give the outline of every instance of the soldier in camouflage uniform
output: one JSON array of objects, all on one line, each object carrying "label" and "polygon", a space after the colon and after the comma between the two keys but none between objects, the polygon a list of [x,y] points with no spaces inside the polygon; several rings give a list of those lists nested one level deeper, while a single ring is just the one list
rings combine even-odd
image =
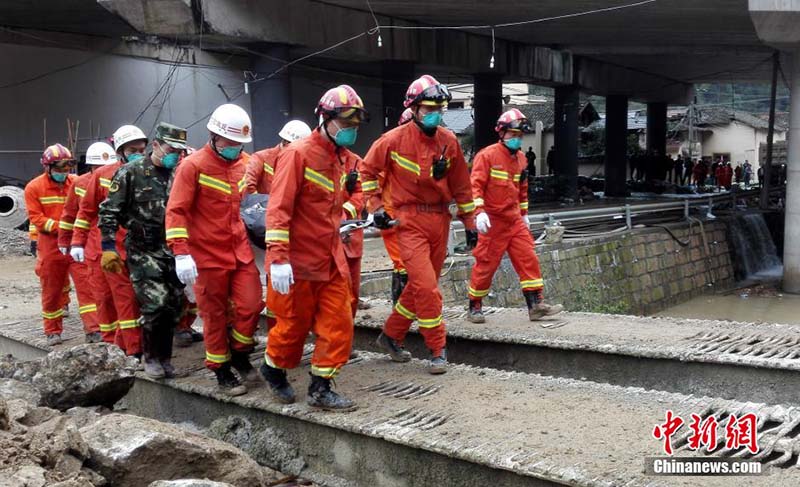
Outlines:
[{"label": "soldier in camouflage uniform", "polygon": [[103,268],[111,272],[125,265],[115,250],[114,240],[118,225],[128,230],[126,240],[127,264],[135,294],[140,305],[145,373],[152,378],[174,377],[174,368],[171,363],[173,332],[181,317],[184,287],[175,273],[174,256],[165,243],[165,213],[172,170],[177,165],[181,152],[186,149],[186,130],[163,122],[158,125],[151,152],[142,159],[122,166],[113,178],[108,197],[100,206],[98,225],[102,231]]}]

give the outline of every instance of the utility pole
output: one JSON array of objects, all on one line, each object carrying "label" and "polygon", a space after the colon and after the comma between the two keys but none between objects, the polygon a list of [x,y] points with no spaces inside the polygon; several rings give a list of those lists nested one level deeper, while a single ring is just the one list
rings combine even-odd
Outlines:
[{"label": "utility pole", "polygon": [[765,163],[763,170],[763,184],[761,190],[760,201],[760,205],[763,210],[769,208],[769,201],[773,154],[773,145],[775,118],[777,89],[777,81],[779,65],[779,51],[776,50],[773,54],[773,66],[771,90],[770,103],[769,122]]}]

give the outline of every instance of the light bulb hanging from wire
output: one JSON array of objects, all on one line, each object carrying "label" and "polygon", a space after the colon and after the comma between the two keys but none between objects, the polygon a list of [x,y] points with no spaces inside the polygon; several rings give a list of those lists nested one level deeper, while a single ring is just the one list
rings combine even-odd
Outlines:
[{"label": "light bulb hanging from wire", "polygon": [[494,69],[495,65],[495,31],[493,26],[491,30],[492,42],[492,54],[489,63],[489,67],[490,69]]}]

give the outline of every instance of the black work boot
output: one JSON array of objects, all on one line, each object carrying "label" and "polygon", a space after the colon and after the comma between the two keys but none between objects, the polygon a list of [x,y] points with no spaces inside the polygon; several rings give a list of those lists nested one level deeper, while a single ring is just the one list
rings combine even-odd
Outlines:
[{"label": "black work boot", "polygon": [[428,371],[430,374],[437,375],[446,373],[447,369],[447,362],[446,349],[442,349],[438,354],[434,355],[432,351]]},{"label": "black work boot", "polygon": [[249,356],[248,352],[232,351],[230,364],[237,371],[244,382],[256,383],[260,381],[259,375],[250,362]]},{"label": "black work boot", "polygon": [[218,390],[221,392],[231,396],[239,396],[247,393],[247,388],[241,384],[239,380],[233,372],[232,372],[230,363],[224,363],[218,368],[214,370],[218,383]]},{"label": "black work boot", "polygon": [[555,305],[545,304],[541,289],[534,291],[526,291],[523,293],[525,298],[528,309],[530,321],[535,321],[547,316],[555,315],[563,311],[563,306],[559,304]]},{"label": "black work boot", "polygon": [[344,397],[339,395],[331,390],[331,379],[327,379],[319,376],[311,375],[311,382],[309,386],[307,402],[309,406],[329,411],[347,412],[355,410],[357,407],[354,402]]},{"label": "black work boot", "polygon": [[479,299],[469,299],[469,305],[468,320],[473,323],[485,323],[486,319],[482,311],[482,301]]},{"label": "black work boot", "polygon": [[401,274],[396,270],[392,272],[391,291],[391,297],[393,305],[395,305],[399,299],[401,292]]},{"label": "black work boot", "polygon": [[286,404],[290,404],[295,402],[295,393],[288,381],[285,370],[272,367],[265,363],[260,366],[261,374],[268,384],[273,397],[280,402]]},{"label": "black work boot", "polygon": [[411,361],[411,354],[399,343],[382,332],[376,340],[376,344],[388,353],[393,361],[402,363]]}]

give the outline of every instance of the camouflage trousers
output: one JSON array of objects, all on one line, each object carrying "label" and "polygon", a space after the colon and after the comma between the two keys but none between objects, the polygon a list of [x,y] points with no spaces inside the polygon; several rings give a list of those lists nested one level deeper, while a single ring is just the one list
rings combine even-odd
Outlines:
[{"label": "camouflage trousers", "polygon": [[142,346],[145,357],[167,362],[172,357],[172,344],[174,330],[180,320],[183,310],[183,285],[178,279],[175,271],[174,258],[165,248],[154,251],[138,249],[132,246],[127,247],[127,266],[129,270],[130,278],[140,309],[141,315],[139,319],[142,330]]}]

